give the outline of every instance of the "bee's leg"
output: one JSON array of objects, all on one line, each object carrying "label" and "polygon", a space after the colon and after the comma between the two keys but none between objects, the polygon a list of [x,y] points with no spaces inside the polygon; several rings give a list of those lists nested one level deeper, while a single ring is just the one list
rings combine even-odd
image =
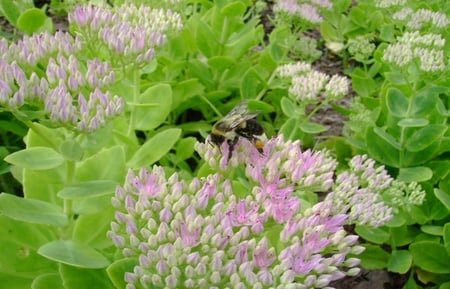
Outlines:
[{"label": "bee's leg", "polygon": [[230,140],[230,139],[227,141],[229,146],[229,151],[228,160],[230,159],[234,150],[234,148],[238,140],[238,137],[233,138],[235,139]]}]

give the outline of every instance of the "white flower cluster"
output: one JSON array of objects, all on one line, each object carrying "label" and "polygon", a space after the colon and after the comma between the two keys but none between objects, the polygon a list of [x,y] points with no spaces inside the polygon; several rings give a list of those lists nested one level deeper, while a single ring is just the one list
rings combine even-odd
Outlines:
[{"label": "white flower cluster", "polygon": [[405,0],[377,0],[379,1],[375,1],[375,6],[381,8],[387,8],[395,6],[401,6],[405,5],[407,1]]},{"label": "white flower cluster", "polygon": [[398,42],[388,46],[384,52],[383,60],[401,67],[408,65],[415,60],[417,61],[420,69],[425,72],[438,72],[446,69],[446,61],[444,55],[445,39],[439,34],[435,34],[431,33],[427,34],[421,34],[417,31],[412,32],[408,32],[397,38]]},{"label": "white flower cluster", "polygon": [[346,95],[349,89],[349,80],[345,77],[337,75],[330,76],[321,72],[312,69],[310,64],[302,62],[298,62],[296,63],[288,64],[278,67],[277,70],[278,75],[283,78],[288,78],[290,81],[289,94],[295,98],[302,101],[314,101],[320,97],[330,100],[338,99]]},{"label": "white flower cluster", "polygon": [[420,9],[414,12],[411,8],[407,7],[400,10],[393,15],[393,19],[397,20],[404,21],[407,27],[413,29],[420,29],[427,24],[437,28],[443,28],[447,27],[450,21],[449,20],[445,13],[440,12],[436,12],[428,9]]}]

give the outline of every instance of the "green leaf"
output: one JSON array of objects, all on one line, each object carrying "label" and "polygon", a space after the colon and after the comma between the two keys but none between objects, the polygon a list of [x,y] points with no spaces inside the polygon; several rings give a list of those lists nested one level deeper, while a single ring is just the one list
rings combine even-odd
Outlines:
[{"label": "green leaf", "polygon": [[139,96],[139,107],[135,107],[135,117],[136,121],[135,125],[135,129],[140,130],[151,130],[161,125],[165,121],[171,110],[172,102],[172,91],[170,85],[161,83],[153,86],[149,88]]},{"label": "green leaf", "polygon": [[315,123],[305,122],[307,123],[301,123],[300,128],[303,132],[311,134],[316,134],[327,131],[327,128],[319,124]]},{"label": "green leaf", "polygon": [[412,152],[417,152],[422,150],[426,148],[435,142],[440,141],[443,136],[447,130],[447,126],[440,124],[432,124],[427,126],[416,131],[411,137],[407,139],[406,144],[406,149]]},{"label": "green leaf", "polygon": [[[0,247],[4,248],[5,243],[14,244],[20,248],[28,248],[34,252],[42,245],[52,240],[58,232],[59,227],[53,227],[51,226],[25,222],[18,220],[16,220],[0,214]],[[16,258],[18,257],[17,253],[11,252]],[[1,271],[6,268],[1,267],[0,270]]]},{"label": "green leaf", "polygon": [[177,128],[171,128],[158,133],[141,146],[139,150],[135,153],[131,159],[127,164],[128,167],[136,168],[138,167],[151,165],[157,161],[173,148],[173,146],[181,136],[181,129]]},{"label": "green leaf", "polygon": [[38,289],[59,288],[64,288],[60,275],[56,273],[45,273],[47,274],[42,274],[37,277],[34,279],[32,284],[31,289]]},{"label": "green leaf", "polygon": [[42,201],[22,198],[4,193],[0,195],[0,213],[13,219],[25,222],[39,224],[61,227],[68,225],[68,220],[62,209],[58,206]]},{"label": "green leaf", "polygon": [[341,36],[331,24],[326,21],[322,21],[320,25],[320,31],[321,35],[327,43],[328,42],[337,42],[341,41]]},{"label": "green leaf", "polygon": [[281,102],[280,101],[282,111],[286,116],[291,117],[295,117],[297,116],[296,107],[295,103],[294,103],[287,97],[282,97]]},{"label": "green leaf", "polygon": [[388,232],[381,228],[375,228],[367,226],[356,226],[355,228],[355,232],[361,237],[366,240],[377,244],[382,244],[388,241],[388,240],[390,236]]},{"label": "green leaf", "polygon": [[450,223],[446,223],[444,226],[443,237],[443,242],[448,254],[450,254]]},{"label": "green leaf", "polygon": [[399,170],[399,174],[397,178],[400,181],[406,182],[407,183],[415,181],[417,182],[421,182],[429,180],[432,177],[433,173],[431,169],[430,168],[421,166],[422,167],[418,167],[400,168]]},{"label": "green leaf", "polygon": [[427,234],[437,236],[443,236],[443,228],[442,226],[432,225],[425,225],[421,226],[421,231],[422,231]]},{"label": "green leaf", "polygon": [[196,35],[194,37],[196,40],[197,45],[200,51],[208,58],[219,54],[220,49],[220,44],[218,41],[218,39],[210,26],[199,18],[194,18],[197,25]]},{"label": "green leaf", "polygon": [[108,277],[105,269],[87,269],[69,266],[62,264],[59,271],[63,280],[64,289],[95,289],[99,288],[104,289],[118,289],[112,283]]},{"label": "green leaf", "polygon": [[8,22],[15,26],[17,25],[17,20],[20,16],[21,12],[18,5],[19,4],[14,1],[8,0],[0,0],[0,6],[2,14],[7,18]]},{"label": "green leaf", "polygon": [[61,165],[64,161],[63,156],[52,149],[47,147],[32,147],[27,149],[26,149],[13,153],[5,158],[5,161],[17,166],[30,169],[37,170],[45,170],[55,168]]},{"label": "green leaf", "polygon": [[221,13],[222,15],[229,16],[238,16],[243,15],[247,8],[244,4],[244,3],[237,1],[233,1],[235,2],[230,3],[222,8]]},{"label": "green leaf", "polygon": [[35,32],[44,31],[43,26],[44,27],[48,18],[47,17],[45,13],[41,10],[37,8],[31,8],[22,13],[17,20],[17,25],[18,29],[25,33],[29,35],[33,34]]},{"label": "green leaf", "polygon": [[193,155],[195,150],[194,147],[197,140],[195,137],[189,137],[181,139],[176,146],[176,150],[177,154],[176,155],[179,160],[184,160],[189,158]]},{"label": "green leaf", "polygon": [[379,269],[383,269],[387,267],[390,256],[388,253],[378,246],[369,245],[365,245],[366,249],[357,257],[361,259],[361,265],[366,269],[370,270]]},{"label": "green leaf", "polygon": [[79,162],[76,171],[76,181],[80,183],[87,181],[98,180],[110,180],[122,183],[125,173],[126,175],[125,160],[125,155],[124,148],[118,145],[102,150],[81,162]]},{"label": "green leaf", "polygon": [[240,87],[240,92],[241,96],[245,99],[250,99],[255,98],[259,91],[260,91],[259,87],[262,82],[261,83],[261,78],[258,73],[254,68],[249,68],[243,76],[242,81]]},{"label": "green leaf", "polygon": [[441,244],[435,242],[429,241],[421,241],[412,244],[408,247],[410,251],[413,256],[414,264],[419,267],[429,272],[439,274],[450,274],[450,256],[447,252],[446,248]]},{"label": "green leaf", "polygon": [[298,120],[295,118],[289,118],[281,127],[278,133],[284,135],[284,139],[287,140],[294,140],[298,138],[296,137],[298,133],[297,124]]},{"label": "green leaf", "polygon": [[385,72],[384,75],[387,81],[388,81],[393,84],[400,85],[404,85],[408,84],[408,81],[404,73],[396,72]]},{"label": "green leaf", "polygon": [[387,269],[391,272],[399,273],[400,274],[406,274],[411,267],[412,263],[412,256],[409,251],[405,250],[396,250],[394,251],[393,251],[389,258]]},{"label": "green leaf", "polygon": [[368,97],[375,93],[376,89],[377,89],[377,85],[373,78],[369,77],[366,73],[359,68],[356,68],[351,75],[352,82],[352,86],[356,93],[360,96],[364,97]]},{"label": "green leaf", "polygon": [[115,208],[109,204],[111,204],[111,196],[106,201],[107,206],[102,210],[97,213],[93,214],[84,214],[79,216],[75,223],[73,231],[73,240],[78,241],[91,246],[97,249],[103,249],[108,248],[112,246],[112,241],[108,238],[106,238],[108,230],[111,230],[111,220],[114,220]]},{"label": "green leaf", "polygon": [[106,269],[108,275],[111,280],[117,289],[118,288],[125,288],[127,284],[124,278],[125,272],[133,272],[134,267],[138,264],[138,260],[137,260],[133,258],[124,258],[126,259],[121,259],[114,262]]},{"label": "green leaf", "polygon": [[40,247],[37,253],[48,259],[65,264],[77,267],[84,268],[96,269],[103,268],[107,267],[110,263],[104,256],[91,247],[86,245],[82,243],[71,240],[55,240],[57,241],[50,242]]},{"label": "green leaf", "polygon": [[434,189],[434,193],[437,199],[439,199],[442,204],[449,210],[450,210],[450,194],[445,192],[442,190],[438,189]]},{"label": "green leaf", "polygon": [[176,108],[182,103],[188,100],[194,96],[204,94],[204,86],[200,83],[198,79],[186,79],[188,80],[176,82],[173,87],[173,95],[172,110]]},{"label": "green leaf", "polygon": [[390,88],[387,93],[386,102],[387,107],[390,113],[398,117],[404,117],[408,116],[409,99],[403,94],[403,92],[398,89],[394,88]]},{"label": "green leaf", "polygon": [[60,149],[61,154],[63,155],[65,159],[72,161],[80,161],[82,158],[84,153],[79,143],[73,140],[67,140],[61,144]]},{"label": "green leaf", "polygon": [[223,56],[214,56],[208,59],[208,63],[211,67],[216,69],[220,71],[223,71],[229,67],[235,64],[235,59],[231,58],[233,57]]},{"label": "green leaf", "polygon": [[369,155],[376,160],[387,165],[395,167],[399,167],[400,145],[393,137],[377,127],[372,129],[368,128],[366,135],[366,147]]},{"label": "green leaf", "polygon": [[392,24],[383,24],[380,29],[380,37],[383,41],[384,42],[389,42],[387,43],[394,42],[395,38],[395,34],[396,30],[394,25]]},{"label": "green leaf", "polygon": [[57,194],[60,198],[73,200],[74,199],[80,199],[96,197],[104,195],[113,194],[115,190],[118,183],[108,180],[94,180],[92,181],[88,181],[75,185],[66,187]]},{"label": "green leaf", "polygon": [[407,118],[400,120],[397,124],[398,126],[403,127],[423,127],[429,124],[429,122],[427,119],[417,118]]}]

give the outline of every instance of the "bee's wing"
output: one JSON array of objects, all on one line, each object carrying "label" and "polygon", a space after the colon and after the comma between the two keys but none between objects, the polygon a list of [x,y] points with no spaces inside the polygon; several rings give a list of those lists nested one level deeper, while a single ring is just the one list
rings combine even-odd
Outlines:
[{"label": "bee's wing", "polygon": [[257,116],[260,112],[259,111],[249,112],[248,109],[248,101],[244,101],[234,107],[224,118],[225,119],[229,122],[229,125],[230,129],[233,129],[240,125],[243,122],[247,120],[252,119]]}]

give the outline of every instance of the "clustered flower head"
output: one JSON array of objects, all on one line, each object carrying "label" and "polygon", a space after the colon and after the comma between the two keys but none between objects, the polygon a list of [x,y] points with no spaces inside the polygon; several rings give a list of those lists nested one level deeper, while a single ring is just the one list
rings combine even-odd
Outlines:
[{"label": "clustered flower head", "polygon": [[407,0],[376,0],[375,2],[375,6],[381,8],[387,8],[397,6],[404,6],[407,2]]},{"label": "clustered flower head", "polygon": [[326,200],[307,208],[302,208],[302,202],[299,196],[304,191],[327,191],[334,186],[333,176],[337,163],[327,153],[301,149],[299,142],[285,141],[282,136],[267,141],[262,153],[250,141],[241,138],[230,153],[227,141],[218,148],[207,142],[197,144],[196,149],[215,172],[203,177],[185,181],[176,173],[167,178],[163,168],[156,166],[151,170],[141,169],[137,174],[130,169],[124,187],[118,187],[112,202],[117,211],[108,235],[126,258],[136,259],[135,269],[125,274],[127,289],[138,288],[273,288],[324,288],[331,282],[347,275],[353,276],[359,273],[359,259],[351,256],[360,254],[364,249],[357,244],[357,236],[347,234],[343,227],[348,221],[347,213],[336,213],[332,202]]},{"label": "clustered flower head", "polygon": [[394,180],[389,187],[383,193],[384,198],[389,205],[397,212],[401,210],[408,212],[411,210],[413,205],[419,206],[424,202],[426,194],[420,185],[416,182],[405,183],[405,182]]},{"label": "clustered flower head", "polygon": [[280,77],[289,79],[290,84],[289,89],[289,94],[299,101],[310,102],[316,102],[318,98],[330,100],[340,99],[349,93],[349,82],[348,78],[337,75],[330,76],[313,69],[309,63],[297,62],[297,63],[284,65],[277,68],[277,72]]},{"label": "clustered flower head", "polygon": [[347,43],[348,50],[351,56],[356,60],[363,63],[367,63],[367,62],[371,56],[372,56],[375,49],[375,44],[371,43],[369,39],[365,37],[361,36],[357,36],[357,37],[349,39]]},{"label": "clustered flower head", "polygon": [[333,6],[331,2],[327,0],[312,0],[308,1],[288,0],[276,0],[273,9],[278,19],[283,20],[289,19],[294,22],[300,20],[315,25],[319,24],[323,21],[323,17],[320,15],[320,11],[324,9],[327,10],[331,10]]},{"label": "clustered flower head", "polygon": [[435,28],[442,29],[446,28],[450,22],[446,14],[442,12],[437,12],[427,9],[422,8],[415,11],[412,8],[406,7],[393,14],[393,19],[400,21],[405,23],[406,27],[412,29],[421,29],[427,25]]},{"label": "clustered flower head", "polygon": [[[164,43],[166,38],[165,33],[171,29],[181,29],[180,15],[162,9],[154,10],[144,6],[138,7],[131,5],[120,6],[114,10],[92,6],[79,6],[69,17],[70,21],[75,22],[80,30],[84,29],[85,34],[81,33],[75,36],[61,32],[54,34],[44,33],[27,36],[15,43],[8,44],[5,40],[0,40],[0,105],[11,111],[17,111],[26,105],[31,105],[34,110],[41,110],[53,123],[81,132],[91,132],[105,126],[109,121],[123,112],[125,100],[108,92],[108,86],[115,82],[114,65],[110,62],[102,61],[107,55],[109,60],[124,63],[142,63],[153,58],[154,48]],[[118,60],[109,54],[105,55],[108,49],[125,57]],[[98,47],[99,39],[107,46]],[[93,56],[86,53],[88,49],[94,50]]]},{"label": "clustered flower head", "polygon": [[71,24],[75,25],[80,36],[84,38],[87,43],[91,43],[90,49],[102,51],[105,45],[109,52],[116,56],[119,56],[121,63],[132,60],[132,63],[145,63],[153,59],[155,47],[160,46],[166,42],[166,34],[171,30],[180,30],[182,26],[180,15],[169,10],[159,9],[152,9],[146,6],[136,6],[133,4],[126,4],[112,9],[92,5],[86,6],[78,6],[68,17]]},{"label": "clustered flower head", "polygon": [[337,175],[335,185],[331,193],[328,194],[325,199],[333,204],[332,209],[334,213],[348,214],[348,222],[359,225],[369,225],[373,227],[381,226],[393,217],[391,208],[385,205],[382,196],[382,192],[388,188],[393,180],[384,168],[384,166],[375,167],[375,161],[371,159],[366,155],[359,155],[352,158],[349,164],[350,169]]},{"label": "clustered flower head", "polygon": [[[74,55],[67,56],[67,51],[63,51],[53,56],[56,52],[45,46],[38,48],[34,47],[34,51],[29,58],[24,58],[24,55],[13,53],[19,44],[14,43],[6,48],[10,50],[6,54],[9,59],[19,58],[10,62],[4,58],[0,59],[0,104],[10,110],[16,111],[26,104],[32,105],[42,109],[42,110],[54,124],[59,124],[81,132],[91,132],[106,125],[109,120],[122,113],[124,105],[123,99],[103,90],[105,86],[114,82],[114,74],[109,63],[103,63],[96,59],[90,60],[85,64],[80,63]],[[56,47],[62,47],[73,42],[60,35],[55,35],[53,42]],[[48,34],[44,33],[26,39],[27,43],[39,43],[39,40],[46,39],[45,43],[50,42]],[[33,64],[39,63],[39,67],[34,70],[26,69]]]},{"label": "clustered flower head", "polygon": [[444,55],[445,39],[439,34],[427,33],[429,34],[422,34],[417,31],[412,32],[407,32],[397,38],[397,42],[389,45],[386,48],[383,55],[383,60],[401,67],[406,66],[415,61],[417,62],[420,69],[425,72],[435,72],[444,71],[447,67],[447,61]]},{"label": "clustered flower head", "polygon": [[8,62],[16,61],[19,65],[27,67],[33,67],[39,64],[41,65],[46,63],[50,57],[55,57],[59,54],[62,54],[67,57],[72,54],[79,52],[83,47],[83,45],[79,38],[66,32],[58,31],[54,34],[52,34],[45,32],[38,34],[34,34],[30,36],[25,35],[19,40],[10,44],[4,39],[0,40],[0,56]]}]

